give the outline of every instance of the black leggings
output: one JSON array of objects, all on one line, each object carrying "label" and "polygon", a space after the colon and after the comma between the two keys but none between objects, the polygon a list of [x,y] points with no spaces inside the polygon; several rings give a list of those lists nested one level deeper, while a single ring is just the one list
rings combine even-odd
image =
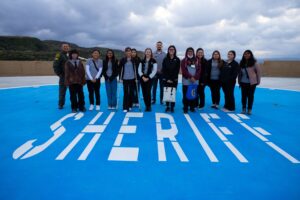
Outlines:
[{"label": "black leggings", "polygon": [[83,109],[85,104],[84,99],[83,86],[79,84],[73,84],[69,85],[70,98],[71,102],[71,108],[74,109],[78,109],[78,107],[81,111]]},{"label": "black leggings", "polygon": [[97,79],[95,83],[94,84],[91,80],[87,80],[87,85],[89,93],[89,100],[91,105],[94,105],[94,94],[96,98],[96,105],[100,105],[100,88],[101,82],[100,84],[100,79]]},{"label": "black leggings", "polygon": [[229,109],[227,110],[234,111],[235,109],[235,102],[234,93],[235,83],[237,82],[233,81],[227,81],[229,82],[222,83],[222,89],[224,93],[225,101],[224,108]]},{"label": "black leggings", "polygon": [[256,87],[256,85],[250,85],[250,83],[240,83],[242,94],[242,108],[245,109],[246,109],[247,102],[248,104],[248,109],[252,109],[253,104],[254,100],[254,95]]},{"label": "black leggings", "polygon": [[123,98],[123,110],[129,110],[129,108],[132,108],[134,94],[135,86],[136,88],[135,84],[135,80],[133,79],[131,80],[123,80],[123,89],[124,93]]},{"label": "black leggings", "polygon": [[219,105],[220,101],[220,92],[221,84],[219,80],[211,80],[209,84],[210,90],[211,90],[212,104]]},{"label": "black leggings", "polygon": [[151,108],[151,88],[152,82],[151,84],[151,79],[150,79],[146,82],[144,82],[141,78],[141,85],[143,96],[144,101],[146,108]]},{"label": "black leggings", "polygon": [[[198,96],[198,100],[197,99],[198,103],[199,108],[203,108],[205,105],[205,85],[203,85],[199,83],[197,90]],[[198,102],[199,99],[200,101],[199,100]]]}]

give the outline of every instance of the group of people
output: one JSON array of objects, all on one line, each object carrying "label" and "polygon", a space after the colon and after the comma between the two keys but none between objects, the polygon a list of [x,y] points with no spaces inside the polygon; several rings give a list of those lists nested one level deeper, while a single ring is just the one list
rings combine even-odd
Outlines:
[{"label": "group of people", "polygon": [[[140,99],[139,95],[141,87],[145,108],[145,113],[151,111],[151,105],[156,103],[156,93],[159,82],[160,105],[165,103],[166,108],[165,112],[174,112],[175,101],[165,100],[163,94],[167,92],[166,88],[171,88],[177,91],[179,73],[181,69],[182,76],[183,112],[188,114],[188,111],[195,112],[196,108],[203,109],[205,105],[205,87],[208,86],[211,92],[212,103],[211,107],[215,109],[219,109],[220,103],[220,95],[221,87],[224,93],[225,103],[222,110],[226,112],[230,112],[235,111],[235,102],[234,91],[237,79],[241,89],[242,99],[242,113],[251,115],[256,86],[260,84],[261,74],[260,68],[251,50],[246,50],[243,54],[241,61],[239,63],[235,60],[236,52],[232,50],[228,52],[226,60],[223,60],[219,51],[215,50],[209,60],[205,58],[203,49],[199,47],[196,51],[191,47],[187,48],[183,59],[182,60],[177,57],[176,47],[173,44],[168,47],[167,54],[163,50],[163,43],[160,41],[156,43],[156,51],[152,52],[152,48],[146,48],[144,52],[144,58],[140,58],[137,54],[137,50],[129,47],[125,47],[125,55],[119,62],[116,58],[112,49],[108,49],[104,61],[100,57],[100,51],[96,49],[92,51],[91,58],[87,59],[85,68],[79,57],[79,53],[76,49],[70,50],[69,44],[62,44],[62,51],[56,55],[53,67],[55,72],[59,77],[59,109],[64,108],[66,91],[69,87],[72,112],[86,111],[83,88],[86,83],[89,94],[89,110],[100,110],[100,97],[101,77],[104,77],[108,104],[108,109],[117,109],[118,103],[117,97],[118,85],[118,81],[123,83],[123,111],[128,112],[134,107],[140,107]],[[194,88],[194,94],[191,88]]]}]

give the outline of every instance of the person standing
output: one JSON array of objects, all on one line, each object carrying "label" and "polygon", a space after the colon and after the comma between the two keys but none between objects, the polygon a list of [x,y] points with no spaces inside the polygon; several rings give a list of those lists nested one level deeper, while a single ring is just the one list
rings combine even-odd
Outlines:
[{"label": "person standing", "polygon": [[133,92],[136,86],[137,74],[137,66],[135,66],[135,62],[132,59],[132,55],[131,48],[126,46],[125,51],[125,57],[121,59],[120,64],[120,71],[121,69],[120,79],[123,83],[123,93],[124,91],[123,100],[123,111],[126,112],[130,111],[132,109],[133,101]]},{"label": "person standing", "polygon": [[152,104],[155,104],[156,102],[156,95],[158,82],[159,80],[160,90],[160,104],[163,104],[163,88],[162,71],[162,64],[164,57],[165,59],[166,53],[162,51],[163,45],[164,44],[160,41],[159,40],[156,44],[156,50],[153,55],[154,58],[157,62],[157,72],[154,78],[153,77],[152,86]]},{"label": "person standing", "polygon": [[85,78],[85,71],[84,67],[82,63],[79,59],[79,55],[78,51],[74,49],[69,52],[69,59],[65,64],[65,86],[69,88],[71,104],[72,112],[75,113],[79,110],[80,111],[84,112],[86,111],[84,98],[83,87],[86,81]]},{"label": "person standing", "polygon": [[[139,103],[138,96],[140,89],[140,78],[138,73],[137,75],[137,89],[136,86],[134,90],[133,105],[135,107],[139,107]],[[132,59],[135,64],[135,66],[139,66],[140,62],[141,64],[141,59],[137,54],[137,50],[134,48],[132,48]]]},{"label": "person standing", "polygon": [[107,96],[108,104],[108,109],[116,109],[117,103],[117,78],[119,73],[118,68],[118,60],[115,58],[114,51],[110,49],[108,49],[106,55],[106,57],[103,63],[103,71],[102,73],[105,79],[105,83]]},{"label": "person standing", "polygon": [[[162,75],[164,83],[164,87],[173,87],[177,89],[178,81],[178,76],[180,68],[180,60],[177,56],[176,54],[177,54],[176,48],[174,45],[170,45],[168,48],[168,52],[166,57],[164,59],[162,65]],[[166,102],[166,112],[174,112],[175,102]]]},{"label": "person standing", "polygon": [[89,58],[86,63],[87,85],[89,93],[89,99],[90,105],[89,110],[93,110],[94,108],[94,102],[96,98],[96,110],[99,111],[100,109],[100,94],[101,80],[100,82],[103,66],[103,62],[100,58],[100,52],[98,49],[94,49],[92,52],[92,58]]},{"label": "person standing", "polygon": [[247,114],[251,115],[252,114],[252,110],[254,99],[254,95],[256,87],[256,86],[260,84],[261,78],[261,70],[251,50],[246,50],[243,54],[242,60],[240,62],[240,69],[238,77],[238,81],[241,88],[242,94],[242,114],[246,114],[246,107],[247,109]]},{"label": "person standing", "polygon": [[204,108],[205,104],[205,87],[207,83],[206,82],[206,76],[205,76],[207,65],[207,60],[205,58],[204,54],[204,50],[202,48],[198,48],[196,52],[196,56],[197,58],[200,62],[201,66],[201,71],[200,75],[199,84],[197,90],[198,95],[197,99],[198,107],[201,111]]},{"label": "person standing", "polygon": [[221,68],[224,66],[224,62],[221,58],[220,52],[217,50],[215,50],[212,55],[212,57],[208,62],[207,66],[207,70],[206,75],[208,80],[208,84],[210,88],[211,92],[212,102],[212,108],[218,109],[220,101],[220,90],[221,86],[220,77]]},{"label": "person standing", "polygon": [[223,92],[224,92],[225,102],[223,110],[225,112],[231,112],[235,110],[235,105],[234,90],[238,73],[239,64],[235,61],[236,53],[234,50],[232,50],[228,52],[228,59],[224,66],[221,69],[220,79],[221,81],[221,85]]},{"label": "person standing", "polygon": [[194,84],[198,85],[201,71],[201,65],[198,59],[196,58],[194,50],[192,47],[190,47],[186,49],[185,57],[181,62],[182,79],[183,89],[183,103],[184,107],[183,110],[185,114],[186,112],[187,114],[189,106],[191,112],[195,112],[195,108],[197,105],[197,97],[193,100],[189,100],[187,97],[188,86],[192,84]]},{"label": "person standing", "polygon": [[65,43],[64,42],[61,46],[61,52],[56,54],[55,59],[53,64],[53,68],[55,73],[59,78],[59,96],[58,107],[59,109],[63,109],[65,102],[65,97],[67,88],[65,85],[65,71],[64,73],[65,67],[65,63],[67,62],[68,58],[68,52],[70,48],[69,44]]},{"label": "person standing", "polygon": [[151,48],[146,48],[145,51],[145,56],[144,58],[139,65],[138,69],[138,73],[140,77],[141,85],[143,96],[144,102],[146,107],[145,112],[150,112],[151,110],[151,82],[156,73],[157,69],[157,65],[156,61],[153,57],[152,51]]}]

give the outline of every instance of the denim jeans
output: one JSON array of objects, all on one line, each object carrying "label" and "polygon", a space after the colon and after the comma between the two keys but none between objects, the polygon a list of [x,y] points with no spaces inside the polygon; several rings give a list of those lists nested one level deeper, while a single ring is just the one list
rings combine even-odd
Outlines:
[{"label": "denim jeans", "polygon": [[107,96],[108,106],[111,107],[116,107],[117,105],[117,79],[113,79],[112,81],[106,80],[105,83]]}]

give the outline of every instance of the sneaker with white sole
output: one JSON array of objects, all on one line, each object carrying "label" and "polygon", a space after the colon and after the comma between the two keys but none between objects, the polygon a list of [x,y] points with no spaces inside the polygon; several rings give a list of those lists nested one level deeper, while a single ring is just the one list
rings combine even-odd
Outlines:
[{"label": "sneaker with white sole", "polygon": [[123,110],[124,113],[127,113],[129,111],[127,110]]},{"label": "sneaker with white sole", "polygon": [[90,105],[89,109],[91,112],[94,108],[94,105]]},{"label": "sneaker with white sole", "polygon": [[100,106],[98,105],[96,105],[96,110],[99,111],[100,110]]}]

